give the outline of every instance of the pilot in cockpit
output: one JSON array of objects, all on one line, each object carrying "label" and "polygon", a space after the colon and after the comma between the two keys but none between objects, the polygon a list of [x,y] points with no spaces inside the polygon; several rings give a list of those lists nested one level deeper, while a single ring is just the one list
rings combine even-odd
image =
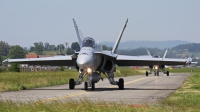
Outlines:
[{"label": "pilot in cockpit", "polygon": [[91,39],[87,38],[89,39],[86,39],[84,40],[82,45],[84,46],[82,47],[95,47],[95,42]]}]

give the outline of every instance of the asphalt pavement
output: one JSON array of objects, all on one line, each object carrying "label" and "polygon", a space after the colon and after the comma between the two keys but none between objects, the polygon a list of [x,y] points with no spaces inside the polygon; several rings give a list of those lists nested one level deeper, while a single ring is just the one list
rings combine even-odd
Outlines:
[{"label": "asphalt pavement", "polygon": [[[1,92],[0,94],[0,98],[4,100],[23,101],[36,101],[40,100],[40,102],[50,102],[56,100],[63,100],[74,99],[76,100],[88,98],[87,99],[98,101],[101,100],[108,102],[124,102],[132,104],[154,103],[158,103],[163,100],[183,84],[183,83],[190,75],[191,74],[181,73],[171,73],[170,76],[165,76],[167,75],[161,73],[160,76],[155,76],[151,73],[147,78],[145,75],[141,75],[124,77],[124,90],[120,90],[119,91],[118,86],[112,85],[110,85],[108,80],[106,79],[105,78],[102,82],[101,80],[97,83],[95,85],[95,89],[93,92],[90,87],[86,92],[83,88],[84,88],[84,82],[80,85],[76,86],[74,90],[70,90],[68,84],[56,86],[37,88],[29,90],[25,90],[9,92]],[[119,78],[115,78],[117,82]]]}]

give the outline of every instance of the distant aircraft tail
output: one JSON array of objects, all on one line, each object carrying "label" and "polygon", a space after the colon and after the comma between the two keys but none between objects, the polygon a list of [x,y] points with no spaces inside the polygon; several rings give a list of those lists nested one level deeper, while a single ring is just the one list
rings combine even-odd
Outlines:
[{"label": "distant aircraft tail", "polygon": [[128,17],[126,21],[126,22],[118,38],[115,43],[111,52],[112,53],[116,53],[116,51],[117,49],[122,36],[127,24],[128,20]]},{"label": "distant aircraft tail", "polygon": [[163,60],[165,58],[168,51],[168,48],[167,48],[163,56]]},{"label": "distant aircraft tail", "polygon": [[80,48],[82,46],[82,42],[83,36],[80,30],[79,30],[75,20],[74,18],[73,21],[76,32],[79,43]]},{"label": "distant aircraft tail", "polygon": [[148,49],[146,48],[147,53],[150,57],[151,55]]}]

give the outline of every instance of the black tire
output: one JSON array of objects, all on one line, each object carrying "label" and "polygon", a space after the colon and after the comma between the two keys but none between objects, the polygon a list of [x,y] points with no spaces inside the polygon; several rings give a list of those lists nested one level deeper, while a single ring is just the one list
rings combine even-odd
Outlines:
[{"label": "black tire", "polygon": [[157,71],[157,76],[159,76],[159,71]]},{"label": "black tire", "polygon": [[146,71],[146,75],[147,77],[149,73],[147,72],[149,71]]},{"label": "black tire", "polygon": [[95,90],[95,84],[96,83],[92,82],[92,90]]},{"label": "black tire", "polygon": [[86,81],[84,84],[84,89],[87,90],[88,90],[88,83]]},{"label": "black tire", "polygon": [[119,90],[124,90],[124,79],[122,78],[120,78],[118,84]]},{"label": "black tire", "polygon": [[166,72],[167,76],[169,76],[169,71]]},{"label": "black tire", "polygon": [[157,75],[155,71],[154,74],[155,77]]},{"label": "black tire", "polygon": [[75,85],[75,82],[73,78],[72,77],[69,81],[69,89],[74,89]]}]

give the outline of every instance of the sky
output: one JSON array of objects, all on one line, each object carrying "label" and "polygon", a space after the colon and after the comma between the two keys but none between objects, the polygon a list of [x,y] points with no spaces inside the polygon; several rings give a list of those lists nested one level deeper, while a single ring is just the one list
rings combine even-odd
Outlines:
[{"label": "sky", "polygon": [[127,18],[129,19],[128,23],[121,41],[128,41],[132,40],[139,41],[143,40],[148,41],[182,40],[191,42],[200,43],[200,0],[97,0],[28,0],[0,0],[0,41],[4,41],[12,45],[19,45],[23,47],[32,47],[34,42],[48,42],[55,45],[62,44],[66,42],[70,43],[78,41],[72,20],[73,17],[76,21],[79,28],[82,32],[84,37],[93,37],[97,41],[106,41],[115,42],[124,25]]}]

